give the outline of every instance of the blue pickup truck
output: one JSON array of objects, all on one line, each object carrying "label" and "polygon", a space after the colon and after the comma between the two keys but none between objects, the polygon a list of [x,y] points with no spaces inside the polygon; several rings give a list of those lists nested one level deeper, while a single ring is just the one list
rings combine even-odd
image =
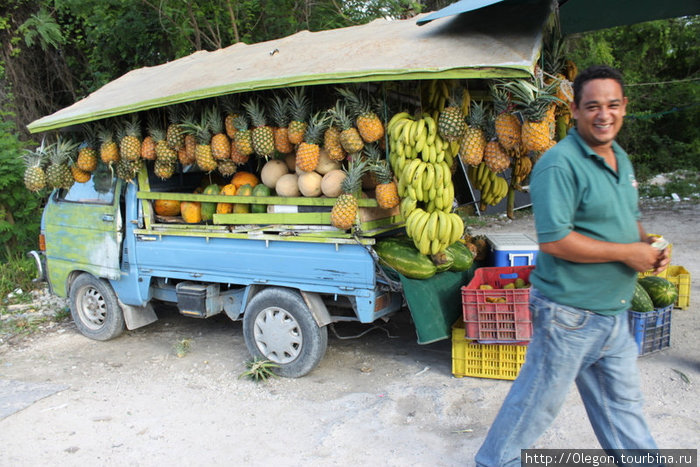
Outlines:
[{"label": "blue pickup truck", "polygon": [[246,226],[223,224],[202,224],[190,225],[159,219],[152,207],[152,200],[164,197],[205,200],[208,195],[191,194],[204,175],[200,172],[182,173],[165,182],[143,169],[137,180],[128,183],[113,176],[108,170],[94,173],[90,181],[52,192],[44,210],[41,227],[42,251],[31,253],[54,294],[69,298],[72,317],[81,333],[92,339],[107,340],[116,337],[126,329],[135,329],[157,320],[153,305],[159,301],[174,303],[183,315],[206,318],[223,312],[233,320],[242,320],[244,340],[251,355],[278,363],[277,374],[289,377],[300,377],[312,370],[325,354],[328,338],[327,324],[342,321],[371,322],[401,309],[403,300],[400,284],[387,277],[379,266],[372,248],[374,238],[351,236],[307,236],[290,226]]}]

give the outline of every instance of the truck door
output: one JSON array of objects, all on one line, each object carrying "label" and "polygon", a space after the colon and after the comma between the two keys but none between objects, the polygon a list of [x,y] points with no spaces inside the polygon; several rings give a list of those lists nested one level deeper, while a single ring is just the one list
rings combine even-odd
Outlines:
[{"label": "truck door", "polygon": [[70,272],[77,270],[87,271],[97,277],[117,280],[120,276],[120,247],[123,234],[120,202],[123,183],[107,170],[97,170],[87,183],[76,183],[68,190],[63,189],[55,190],[50,197],[44,216],[44,227],[46,242],[47,271],[49,279],[58,292],[66,283],[56,283],[53,279],[60,281],[64,280]]}]

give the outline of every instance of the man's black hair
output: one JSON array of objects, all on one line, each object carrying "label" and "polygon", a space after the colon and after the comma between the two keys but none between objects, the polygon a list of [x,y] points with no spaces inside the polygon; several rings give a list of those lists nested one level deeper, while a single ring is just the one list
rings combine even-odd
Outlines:
[{"label": "man's black hair", "polygon": [[618,82],[622,90],[624,97],[624,84],[622,74],[616,69],[606,65],[595,65],[587,68],[579,73],[576,77],[573,83],[574,101],[577,106],[580,104],[582,89],[585,83],[591,80],[598,79],[612,79]]}]

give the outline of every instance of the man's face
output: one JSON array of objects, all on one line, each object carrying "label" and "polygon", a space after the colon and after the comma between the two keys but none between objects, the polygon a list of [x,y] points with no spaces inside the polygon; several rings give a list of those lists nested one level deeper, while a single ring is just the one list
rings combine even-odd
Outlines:
[{"label": "man's face", "polygon": [[579,104],[572,103],[572,115],[577,121],[577,129],[580,135],[591,148],[610,146],[621,128],[626,111],[627,98],[623,96],[622,89],[618,82],[612,79],[594,79],[586,82],[583,86]]}]

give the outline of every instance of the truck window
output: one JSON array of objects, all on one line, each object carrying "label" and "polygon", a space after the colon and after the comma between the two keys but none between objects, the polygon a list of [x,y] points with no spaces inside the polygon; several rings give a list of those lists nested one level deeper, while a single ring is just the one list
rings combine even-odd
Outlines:
[{"label": "truck window", "polygon": [[61,189],[58,194],[58,200],[63,201],[80,203],[109,205],[113,203],[114,197],[114,193],[117,179],[108,172],[101,172],[98,170],[92,176],[90,180],[84,183],[74,183],[69,190]]}]

